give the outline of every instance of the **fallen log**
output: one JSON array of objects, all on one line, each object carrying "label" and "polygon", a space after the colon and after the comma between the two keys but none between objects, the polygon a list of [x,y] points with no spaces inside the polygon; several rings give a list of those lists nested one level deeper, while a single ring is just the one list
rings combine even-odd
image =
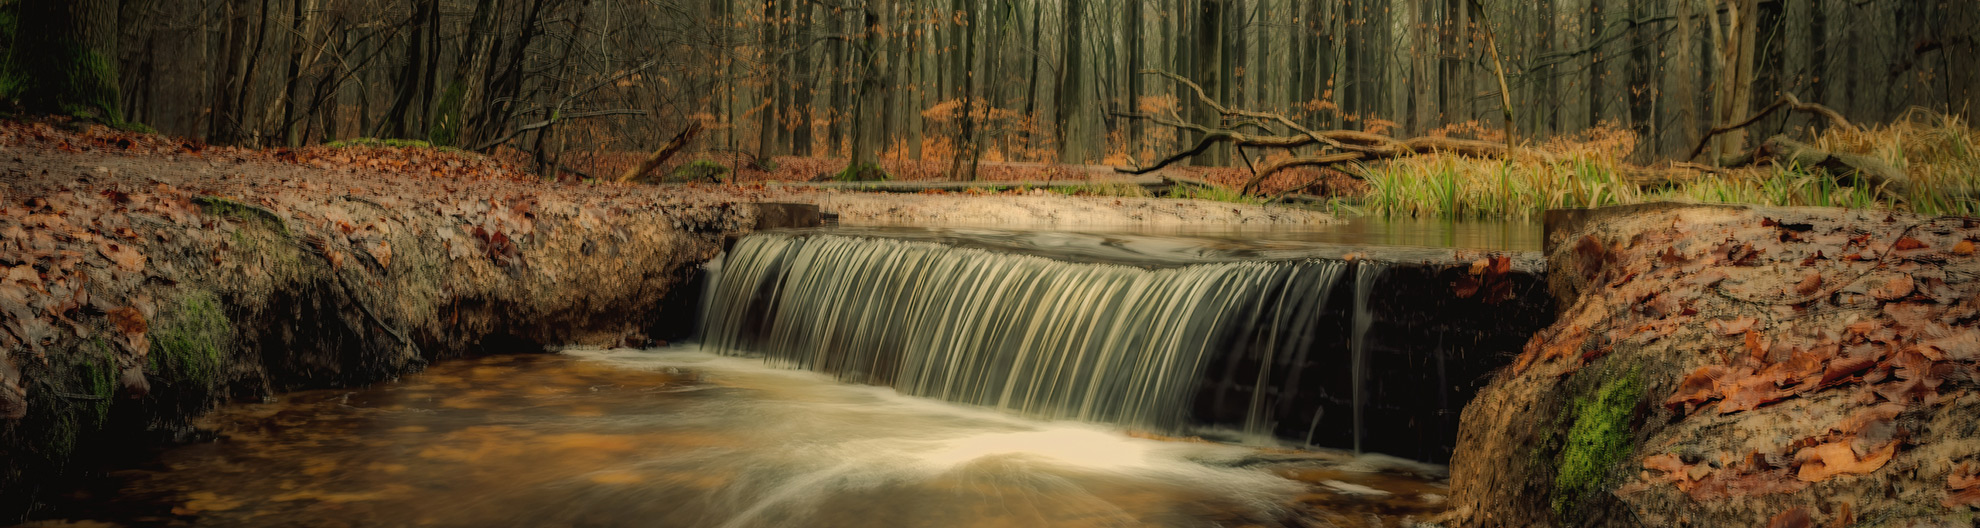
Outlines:
[{"label": "fallen log", "polygon": [[698,121],[691,121],[688,127],[666,144],[644,160],[637,166],[620,176],[617,181],[622,183],[634,180],[648,173],[663,164],[687,146],[690,141],[702,130],[702,124]]},{"label": "fallen log", "polygon": [[1140,186],[1153,192],[1164,189],[1171,184],[1172,177],[1151,176],[1106,180],[1039,180],[1017,181],[884,181],[860,182],[766,182],[767,187],[827,189],[874,192],[916,193],[929,191],[1002,190],[1021,188],[1047,189],[1061,187],[1078,187],[1107,184]]},{"label": "fallen log", "polygon": [[1752,157],[1754,163],[1773,162],[1809,170],[1819,169],[1837,177],[1853,177],[1865,184],[1898,195],[1904,195],[1910,190],[1911,182],[1909,176],[1903,171],[1876,157],[1860,154],[1831,152],[1790,139],[1782,135],[1776,135],[1769,138],[1756,149]]}]

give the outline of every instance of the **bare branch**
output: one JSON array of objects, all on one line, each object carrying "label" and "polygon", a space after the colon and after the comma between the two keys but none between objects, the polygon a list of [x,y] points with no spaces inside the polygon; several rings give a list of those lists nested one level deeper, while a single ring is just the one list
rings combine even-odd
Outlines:
[{"label": "bare branch", "polygon": [[1748,127],[1774,112],[1786,108],[1792,110],[1813,113],[1824,117],[1834,126],[1846,131],[1855,132],[1861,130],[1837,112],[1823,105],[1812,103],[1804,103],[1791,93],[1784,92],[1778,100],[1739,123],[1713,128],[1701,138],[1699,143],[1686,159],[1694,159],[1703,153],[1714,137],[1719,135]]}]

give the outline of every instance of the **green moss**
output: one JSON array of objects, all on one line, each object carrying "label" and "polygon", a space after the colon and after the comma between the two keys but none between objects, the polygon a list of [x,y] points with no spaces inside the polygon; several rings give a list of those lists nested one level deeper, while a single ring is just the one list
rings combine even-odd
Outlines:
[{"label": "green moss", "polygon": [[1566,411],[1572,422],[1558,459],[1552,496],[1555,512],[1567,515],[1585,494],[1605,485],[1616,466],[1628,457],[1633,443],[1635,415],[1644,391],[1638,370],[1633,369],[1627,375],[1607,382],[1589,396],[1575,399]]},{"label": "green moss", "polygon": [[672,182],[707,182],[712,183],[719,182],[730,173],[729,168],[719,163],[707,160],[697,160],[676,168],[669,175],[666,180]]},{"label": "green moss", "polygon": [[1178,185],[1171,188],[1168,198],[1203,200],[1244,204],[1258,204],[1262,202],[1261,198],[1243,194],[1237,191],[1225,188],[1208,188],[1184,185]]},{"label": "green moss", "polygon": [[[206,214],[231,219],[244,224],[260,224],[275,232],[286,236],[290,234],[285,221],[271,210],[220,197],[210,196],[197,196],[192,201],[200,206]],[[236,237],[241,235],[237,230]]]},{"label": "green moss", "polygon": [[1142,186],[1130,183],[1093,183],[1089,184],[1053,187],[1046,189],[1050,192],[1071,196],[1141,197],[1150,197],[1148,191]]},{"label": "green moss", "polygon": [[159,378],[179,387],[201,393],[211,393],[219,384],[223,353],[232,337],[232,326],[216,297],[209,292],[200,291],[187,296],[177,306],[160,315],[160,324],[154,326],[151,334],[150,367]]},{"label": "green moss", "polygon": [[833,177],[838,181],[885,181],[893,179],[891,175],[878,165],[870,163],[851,165]]},{"label": "green moss", "polygon": [[427,141],[411,139],[377,138],[354,138],[329,142],[323,145],[333,148],[349,148],[353,147],[376,148],[428,149],[444,152],[461,152],[461,150]]},{"label": "green moss", "polygon": [[86,391],[82,394],[88,397],[79,400],[86,403],[88,414],[93,420],[93,425],[100,427],[107,421],[111,403],[117,389],[118,373],[113,356],[114,352],[112,346],[99,338],[91,340],[97,352],[96,357],[87,358],[78,365],[79,379]]}]

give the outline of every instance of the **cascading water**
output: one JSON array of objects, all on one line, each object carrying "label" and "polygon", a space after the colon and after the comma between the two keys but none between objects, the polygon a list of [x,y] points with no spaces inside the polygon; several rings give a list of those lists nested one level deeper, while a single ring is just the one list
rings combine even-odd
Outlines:
[{"label": "cascading water", "polygon": [[[1111,264],[1078,263],[918,241],[812,234],[771,233],[746,236],[735,245],[712,284],[703,337],[706,347],[729,354],[761,355],[775,364],[830,373],[848,381],[891,386],[906,394],[1001,408],[1036,417],[1104,422],[1173,433],[1182,427],[1208,360],[1257,361],[1258,388],[1275,375],[1273,365],[1305,364],[1330,290],[1349,263],[1330,260],[1203,263],[1154,269]],[[1269,437],[1274,417],[1265,389],[1249,393],[1245,431]]]},{"label": "cascading water", "polygon": [[1357,268],[1354,281],[1353,336],[1350,341],[1351,351],[1351,374],[1353,397],[1353,448],[1357,453],[1363,450],[1364,414],[1368,399],[1366,383],[1368,376],[1367,360],[1369,329],[1373,319],[1369,311],[1369,297],[1374,290],[1375,282],[1387,268],[1385,264],[1377,262],[1366,262]]}]

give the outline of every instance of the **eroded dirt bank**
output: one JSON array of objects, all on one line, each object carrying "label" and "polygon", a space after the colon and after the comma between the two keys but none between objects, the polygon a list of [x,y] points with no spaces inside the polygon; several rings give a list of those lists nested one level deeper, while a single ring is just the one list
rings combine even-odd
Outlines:
[{"label": "eroded dirt bank", "polygon": [[288,390],[358,385],[394,377],[434,360],[471,353],[539,350],[543,345],[640,343],[691,328],[691,303],[661,303],[721,248],[722,237],[756,228],[759,201],[820,203],[849,223],[1001,223],[1009,225],[1143,225],[1188,222],[1305,224],[1332,221],[1326,215],[1294,210],[1167,200],[1064,197],[871,196],[731,186],[670,187],[539,184],[488,158],[430,151],[320,148],[260,151],[213,147],[92,128],[0,122],[0,521],[16,519],[43,494],[102,459],[150,442],[191,439],[190,419],[224,400],[250,401]]},{"label": "eroded dirt bank", "polygon": [[1971,526],[1980,498],[1980,396],[1975,390],[1980,351],[1980,261],[1974,254],[1980,223],[1970,219],[1832,210],[1649,206],[1601,212],[1579,226],[1550,232],[1550,279],[1564,309],[1558,321],[1535,336],[1511,367],[1501,372],[1465,411],[1452,472],[1454,526],[1601,525],[1642,526]]}]

